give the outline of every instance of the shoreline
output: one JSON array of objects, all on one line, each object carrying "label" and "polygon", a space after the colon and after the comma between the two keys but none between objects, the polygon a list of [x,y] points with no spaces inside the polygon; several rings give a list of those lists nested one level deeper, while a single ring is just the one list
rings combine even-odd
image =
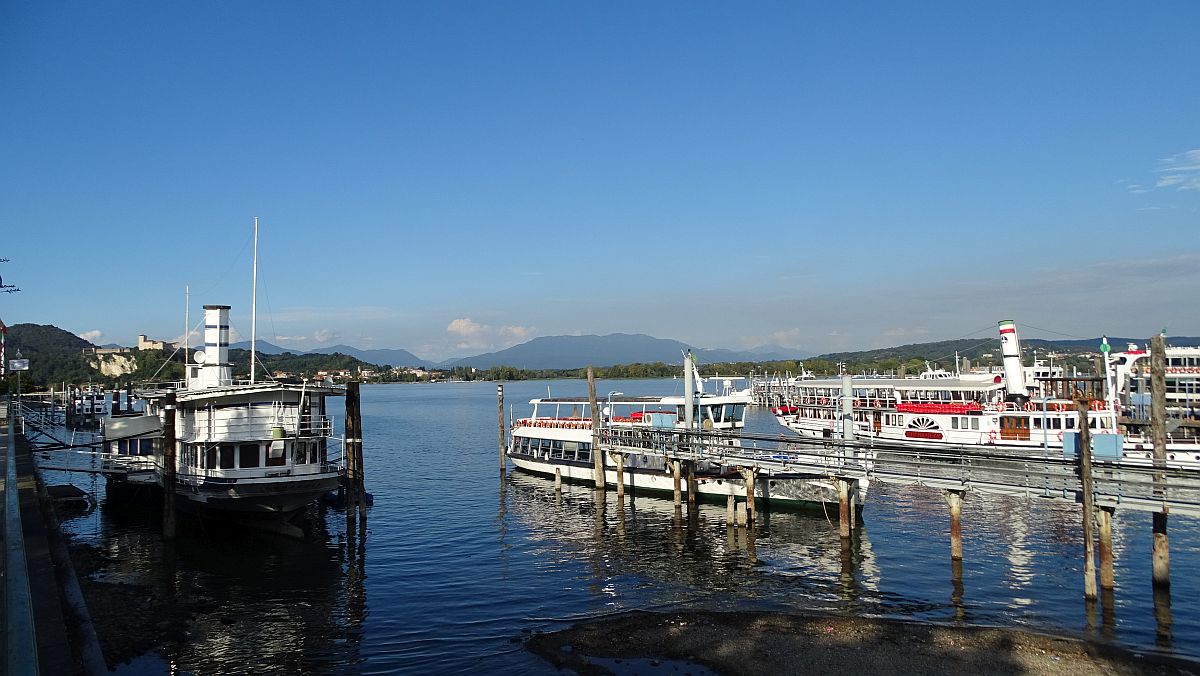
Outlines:
[{"label": "shoreline", "polygon": [[1114,644],[1018,629],[968,625],[958,626],[885,619],[798,613],[687,611],[666,612],[632,611],[608,617],[585,621],[564,630],[534,635],[524,647],[559,669],[569,669],[584,676],[645,671],[667,673],[714,673],[741,676],[802,672],[808,674],[941,674],[948,675],[1034,673],[1060,676],[1116,674],[1200,674],[1200,661],[1149,651],[1137,651]]}]

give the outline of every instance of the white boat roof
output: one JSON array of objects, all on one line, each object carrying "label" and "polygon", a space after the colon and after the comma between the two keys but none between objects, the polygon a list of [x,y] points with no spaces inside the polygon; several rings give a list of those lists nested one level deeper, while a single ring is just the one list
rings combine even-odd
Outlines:
[{"label": "white boat roof", "polygon": [[[910,390],[992,391],[1005,388],[1003,382],[997,383],[990,373],[987,378],[963,378],[959,377],[927,379],[915,378],[868,378],[858,377],[852,378],[852,387],[858,389],[890,389],[903,391]],[[809,388],[839,389],[843,386],[840,378],[808,380],[796,383],[796,387]]]},{"label": "white boat roof", "polygon": [[[330,396],[345,396],[345,387],[320,383],[297,384],[292,383],[264,382],[252,384],[237,384],[201,389],[186,389],[182,388],[175,390],[178,401],[192,401],[213,398],[213,399],[252,394],[283,392],[291,392]],[[147,399],[156,399],[165,396],[169,390],[164,388],[142,393]]]},{"label": "white boat roof", "polygon": [[[655,405],[684,405],[685,399],[683,395],[652,396],[629,396],[624,395],[617,397],[598,397],[596,402],[600,405]],[[695,395],[696,403],[719,403],[750,404],[749,395],[741,394],[717,395],[709,393]],[[587,397],[548,397],[531,399],[529,404],[563,404],[586,405],[590,402]]]}]

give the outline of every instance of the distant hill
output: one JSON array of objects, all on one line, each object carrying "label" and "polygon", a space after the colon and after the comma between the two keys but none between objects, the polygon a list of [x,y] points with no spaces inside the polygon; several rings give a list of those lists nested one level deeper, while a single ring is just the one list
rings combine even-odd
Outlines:
[{"label": "distant hill", "polygon": [[307,354],[333,354],[338,353],[351,356],[363,362],[376,365],[405,366],[418,366],[427,367],[432,365],[432,363],[422,359],[403,349],[380,349],[364,350],[345,345],[336,345],[309,350]]},{"label": "distant hill", "polygon": [[10,326],[6,341],[6,359],[15,359],[20,352],[21,357],[30,360],[30,370],[22,375],[27,387],[37,383],[43,385],[65,382],[75,383],[101,380],[99,373],[90,367],[89,361],[82,351],[95,345],[69,332],[52,325],[23,323]]},{"label": "distant hill", "polygon": [[[255,349],[258,353],[265,354],[275,355],[287,353],[298,354],[304,354],[305,350],[298,350],[283,348],[265,341],[256,341]],[[234,343],[229,346],[231,350],[237,349],[249,351],[250,345],[250,341],[241,341],[243,342]]]},{"label": "distant hill", "polygon": [[[539,337],[504,350],[443,362],[440,367],[463,366],[486,368],[505,366],[527,369],[572,369],[591,365],[603,367],[619,364],[644,363],[682,363],[682,353],[691,346],[679,341],[652,337],[642,334],[609,334],[611,335],[555,336]],[[702,364],[737,361],[763,361],[787,359],[795,356],[767,354],[719,349],[691,348]]]},{"label": "distant hill", "polygon": [[28,323],[10,325],[6,343],[9,359],[13,357],[18,350],[22,351],[22,356],[30,358],[40,355],[78,354],[84,349],[96,346],[72,333],[51,325],[44,325]]},{"label": "distant hill", "polygon": [[[403,349],[381,349],[365,350],[346,345],[337,345],[306,350],[283,348],[265,341],[257,341],[256,349],[259,353],[270,355],[292,354],[299,355],[311,354],[328,355],[341,354],[353,357],[360,362],[373,365],[408,366],[430,367],[433,363],[422,359]],[[231,344],[230,349],[250,350],[249,340]]]},{"label": "distant hill", "polygon": [[[934,361],[945,361],[948,357],[952,362],[954,354],[977,361],[986,353],[992,354],[998,360],[1000,356],[999,336],[986,338],[928,342],[869,350],[830,353],[819,355],[817,359],[834,361],[861,362],[894,359],[900,360],[915,359]],[[1036,348],[1040,351],[1053,351],[1066,353],[1099,352],[1102,339],[1098,338],[1068,340],[1020,339],[1024,349]],[[1124,351],[1129,343],[1135,343],[1142,346],[1148,345],[1148,338],[1136,339],[1109,337],[1109,342],[1114,351]],[[1200,346],[1200,337],[1169,337],[1166,344],[1174,346]]]}]

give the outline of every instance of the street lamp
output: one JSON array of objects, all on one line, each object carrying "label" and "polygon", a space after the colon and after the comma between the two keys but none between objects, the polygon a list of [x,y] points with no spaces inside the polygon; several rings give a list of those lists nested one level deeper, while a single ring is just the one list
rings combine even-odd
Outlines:
[{"label": "street lamp", "polygon": [[611,421],[612,417],[612,398],[615,396],[621,396],[625,393],[617,391],[610,391],[607,395],[606,399],[607,401],[604,411],[606,417]]}]

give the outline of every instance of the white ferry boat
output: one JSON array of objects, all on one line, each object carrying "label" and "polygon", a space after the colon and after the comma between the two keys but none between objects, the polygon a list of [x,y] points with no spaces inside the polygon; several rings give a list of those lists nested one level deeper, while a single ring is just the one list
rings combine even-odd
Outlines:
[{"label": "white ferry boat", "polygon": [[[960,374],[932,371],[915,378],[880,378],[862,377],[803,380],[794,384],[791,401],[772,410],[778,421],[804,437],[823,438],[850,436],[912,446],[974,446],[1025,451],[1041,449],[1062,452],[1065,438],[1072,445],[1079,418],[1068,378],[1061,377],[1061,369],[1022,366],[1019,340],[1014,322],[1006,320],[999,323],[1004,361],[1004,373]],[[1131,428],[1122,414],[1121,394],[1133,377],[1148,378],[1148,365],[1139,363],[1140,351],[1109,358],[1119,366],[1109,377],[1109,396],[1094,395],[1089,401],[1089,427],[1100,457],[1144,464],[1152,459],[1152,445],[1146,427]],[[1168,462],[1171,466],[1200,468],[1200,446],[1193,431],[1167,437]],[[1186,348],[1195,351],[1195,356],[1173,349],[1168,361],[1177,372],[1200,360],[1200,348]],[[841,421],[848,406],[853,426],[844,436]],[[1195,377],[1186,387],[1200,386],[1200,377]]]},{"label": "white ferry boat", "polygon": [[[531,399],[532,415],[512,422],[508,456],[519,470],[553,477],[557,469],[564,480],[594,481],[591,408],[587,398],[548,398]],[[635,397],[615,393],[599,403],[601,424],[622,430],[688,429],[687,395]],[[695,385],[691,417],[694,425],[704,430],[734,432],[744,427],[745,412],[752,399],[749,390],[735,390],[727,381],[720,393],[704,393],[704,383],[687,355],[685,376],[685,391]],[[755,488],[755,500],[764,499],[775,505],[788,506],[830,504],[836,509],[839,494],[835,482],[808,474],[772,473],[763,471]],[[670,493],[674,490],[673,474],[664,456],[647,449],[645,454],[627,454],[623,470],[624,484],[631,489]],[[699,497],[723,501],[729,496],[745,498],[745,488],[738,470],[713,462],[697,462],[696,472]],[[859,509],[865,504],[869,483],[864,470],[863,476],[854,485],[856,504]],[[616,465],[612,458],[603,459],[606,483],[617,486]],[[851,461],[866,464],[870,458],[859,458],[857,452],[848,452],[855,456]],[[732,446],[740,444],[732,436],[727,442]]]},{"label": "white ferry boat", "polygon": [[[229,353],[229,305],[205,305],[205,350],[196,352],[188,369],[188,378],[176,391],[176,435],[175,490],[178,507],[229,516],[287,516],[340,485],[341,468],[330,460],[330,441],[334,440],[332,420],[326,409],[326,397],[344,395],[344,389],[330,384],[258,382],[233,382]],[[147,415],[164,420],[167,388],[144,392]],[[161,468],[165,463],[160,437],[153,452],[156,465]],[[162,487],[165,479],[160,471],[156,481]],[[143,452],[140,441],[136,452]]]}]

